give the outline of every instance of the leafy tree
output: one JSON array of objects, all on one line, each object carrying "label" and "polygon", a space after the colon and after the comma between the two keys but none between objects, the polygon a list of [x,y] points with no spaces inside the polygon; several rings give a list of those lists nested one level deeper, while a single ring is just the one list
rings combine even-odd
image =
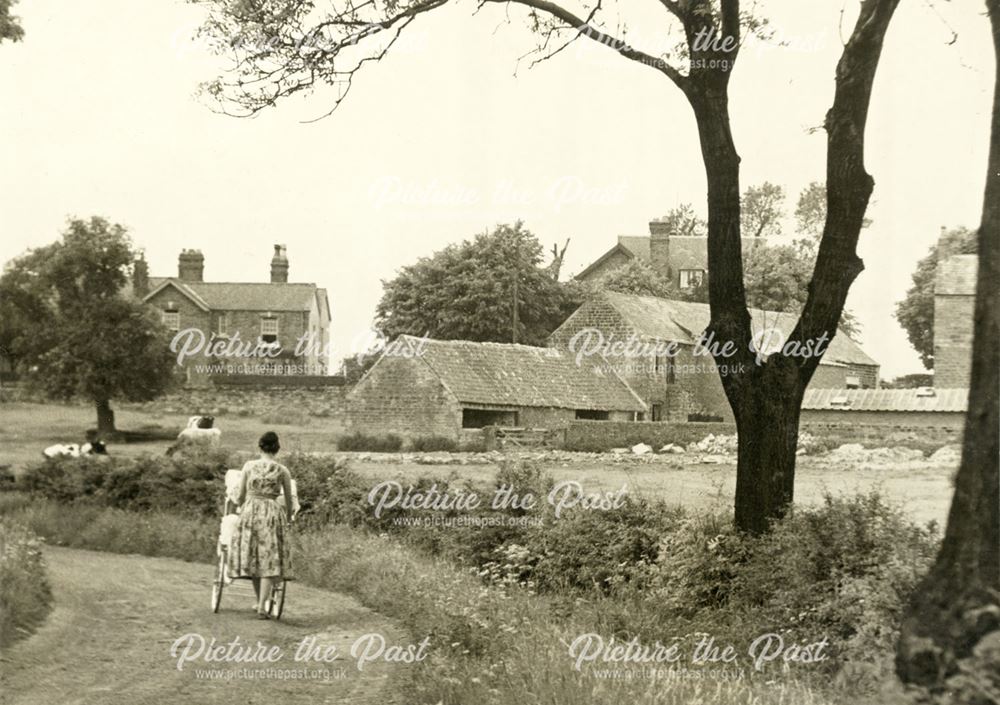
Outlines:
[{"label": "leafy tree", "polygon": [[[827,212],[809,290],[798,321],[784,349],[758,365],[752,347],[752,332],[741,263],[741,210],[740,159],[730,122],[728,89],[746,34],[767,35],[767,22],[734,0],[662,0],[662,25],[650,28],[649,34],[677,39],[676,50],[661,54],[644,52],[613,33],[628,23],[626,2],[571,6],[558,0],[504,0],[503,5],[537,35],[536,61],[558,55],[570,41],[593,41],[674,85],[693,110],[707,182],[709,298],[712,334],[720,366],[733,371],[720,377],[735,418],[739,437],[735,507],[736,526],[756,534],[767,530],[772,520],[785,514],[793,499],[797,436],[802,397],[821,360],[821,354],[804,358],[793,353],[835,333],[851,284],[864,267],[855,250],[874,183],[864,166],[865,133],[871,94],[885,36],[899,0],[861,0],[853,29],[844,44],[835,74],[833,102],[823,123],[827,134],[826,172]],[[200,0],[210,11],[204,30],[232,60],[230,72],[205,86],[206,94],[228,112],[251,115],[324,82],[341,86],[328,114],[347,97],[356,73],[384,56],[398,36],[418,17],[448,4],[448,0],[406,0],[365,3],[330,0],[309,3],[296,0]]]},{"label": "leafy tree", "polygon": [[912,284],[903,299],[896,304],[895,317],[905,331],[911,344],[919,354],[926,369],[932,369],[934,364],[934,288],[938,262],[954,254],[972,254],[976,252],[976,234],[963,226],[943,232],[937,243],[931,247],[927,255],[918,262],[912,277]]},{"label": "leafy tree", "polygon": [[635,258],[625,264],[606,273],[596,283],[596,288],[627,294],[668,298],[675,298],[678,293],[670,280],[651,266],[647,261]]},{"label": "leafy tree", "polygon": [[756,238],[780,235],[782,229],[781,222],[784,216],[783,204],[785,197],[784,189],[780,186],[769,182],[765,182],[758,186],[751,186],[746,189],[741,200],[741,225],[743,236]]},{"label": "leafy tree", "polygon": [[[125,229],[96,216],[88,221],[72,219],[60,242],[30,252],[10,263],[0,281],[0,291],[16,293],[16,297],[3,299],[27,329],[16,330],[11,339],[23,362],[31,368],[30,380],[53,398],[83,397],[92,400],[96,408],[99,434],[106,435],[115,431],[114,416],[110,403],[114,398],[140,402],[154,398],[165,390],[172,378],[174,367],[168,332],[147,307],[123,294],[134,257],[133,247]],[[19,341],[32,337],[32,342],[22,345]]]},{"label": "leafy tree", "polygon": [[[955,489],[940,552],[929,573],[913,594],[901,628],[896,661],[897,671],[904,681],[926,687],[938,702],[995,703],[1000,667],[996,646],[1000,630],[1000,401],[997,394],[1000,387],[1000,70],[995,71],[991,134],[981,223],[977,235],[978,262],[970,386],[960,465],[954,483]],[[996,64],[1000,68],[1000,0],[987,0]]]},{"label": "leafy tree", "polygon": [[563,321],[571,304],[563,288],[542,265],[542,246],[534,235],[519,222],[512,225],[500,225],[494,230],[446,248],[401,269],[394,279],[383,282],[383,295],[376,309],[375,327],[390,341],[400,334],[428,335],[432,338],[543,344],[548,334]]},{"label": "leafy tree", "polygon": [[20,18],[11,14],[13,6],[16,4],[17,0],[0,0],[0,42],[7,40],[14,42],[20,41],[23,37],[24,33],[20,22]]}]

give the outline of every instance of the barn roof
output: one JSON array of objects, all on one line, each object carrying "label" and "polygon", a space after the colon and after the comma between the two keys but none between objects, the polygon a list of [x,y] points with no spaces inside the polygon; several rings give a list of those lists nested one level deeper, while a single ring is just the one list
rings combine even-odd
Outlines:
[{"label": "barn roof", "polygon": [[322,316],[328,315],[325,290],[311,283],[279,283],[267,282],[241,283],[219,282],[198,282],[186,281],[175,278],[150,277],[150,293],[144,298],[149,299],[167,284],[171,284],[212,310],[282,311],[309,311],[316,302]]},{"label": "barn roof", "polygon": [[[711,321],[709,304],[687,302],[648,296],[638,296],[606,291],[601,294],[632,326],[639,335],[686,344],[694,344]],[[838,334],[833,337],[822,360],[822,364],[849,364],[877,366],[877,362],[870,357],[846,333],[838,330]],[[795,325],[797,318],[796,314],[750,309],[753,328],[756,333],[772,327],[787,336]]]},{"label": "barn roof", "polygon": [[977,277],[978,257],[974,254],[962,254],[951,256],[939,262],[935,279],[934,295],[975,295]]},{"label": "barn roof", "polygon": [[602,358],[591,358],[577,365],[574,356],[564,351],[523,345],[483,342],[427,340],[401,335],[402,342],[421,353],[417,356],[430,367],[459,402],[468,404],[618,411],[644,411],[646,406]]},{"label": "barn roof", "polygon": [[968,389],[944,389],[920,388],[916,389],[808,389],[805,394],[802,406],[804,410],[880,411],[931,412],[965,412],[967,403]]}]

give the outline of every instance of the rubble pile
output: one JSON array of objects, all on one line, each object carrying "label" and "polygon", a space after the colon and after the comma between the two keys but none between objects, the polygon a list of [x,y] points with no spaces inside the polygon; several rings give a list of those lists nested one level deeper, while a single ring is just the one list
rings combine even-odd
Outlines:
[{"label": "rubble pile", "polygon": [[952,445],[947,445],[942,447],[929,456],[929,461],[936,464],[957,466],[960,462],[961,458],[961,447],[956,444]]},{"label": "rubble pile", "polygon": [[735,454],[737,450],[737,438],[736,434],[730,435],[721,434],[717,435],[710,434],[700,441],[691,445],[688,450],[694,450],[715,455],[722,454]]},{"label": "rubble pile", "polygon": [[858,443],[844,444],[829,452],[826,458],[843,463],[868,464],[887,464],[891,463],[921,461],[925,458],[923,452],[917,449],[898,447],[889,448],[885,447],[867,448]]}]

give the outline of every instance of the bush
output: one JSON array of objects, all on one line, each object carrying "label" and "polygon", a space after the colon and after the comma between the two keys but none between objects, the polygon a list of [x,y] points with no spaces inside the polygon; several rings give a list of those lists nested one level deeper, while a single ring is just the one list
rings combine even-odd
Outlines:
[{"label": "bush", "polygon": [[7,647],[16,640],[28,635],[30,631],[44,620],[50,608],[52,597],[46,575],[40,540],[36,535],[20,524],[0,515],[0,606],[0,648]]},{"label": "bush", "polygon": [[434,435],[428,436],[419,436],[412,439],[411,444],[411,450],[415,452],[434,452],[438,451],[455,452],[458,448],[458,443],[453,439],[444,436]]},{"label": "bush", "polygon": [[402,438],[396,434],[370,435],[358,432],[339,437],[337,444],[339,451],[391,452],[399,452],[403,444]]}]

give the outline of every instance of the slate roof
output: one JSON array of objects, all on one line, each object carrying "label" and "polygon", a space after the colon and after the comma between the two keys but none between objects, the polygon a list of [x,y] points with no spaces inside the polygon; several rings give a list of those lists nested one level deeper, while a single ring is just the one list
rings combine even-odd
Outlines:
[{"label": "slate roof", "polygon": [[952,255],[938,263],[935,281],[935,295],[975,295],[977,276],[978,258],[976,254]]},{"label": "slate roof", "polygon": [[403,342],[422,352],[413,359],[426,363],[459,402],[469,404],[616,411],[645,411],[645,405],[603,359],[595,358],[578,366],[572,354],[554,349],[512,344],[460,341],[424,340],[402,335]]},{"label": "slate roof", "polygon": [[150,277],[150,293],[147,298],[168,282],[176,286],[205,307],[212,310],[283,311],[307,311],[311,309],[313,302],[317,302],[321,315],[328,316],[326,290],[309,283],[272,283],[268,282],[252,283],[202,282],[183,281],[176,278]]},{"label": "slate roof", "polygon": [[801,408],[811,410],[875,411],[934,412],[966,412],[968,389],[926,389],[807,389]]},{"label": "slate roof", "polygon": [[[686,344],[694,344],[711,321],[709,304],[686,302],[647,296],[637,296],[605,291],[600,294],[631,324],[638,334],[662,340]],[[847,364],[877,366],[877,362],[870,357],[844,332],[839,332],[830,342],[820,364]],[[790,333],[798,317],[792,314],[750,309],[753,331],[759,332],[768,328],[775,328],[785,335]]]}]

